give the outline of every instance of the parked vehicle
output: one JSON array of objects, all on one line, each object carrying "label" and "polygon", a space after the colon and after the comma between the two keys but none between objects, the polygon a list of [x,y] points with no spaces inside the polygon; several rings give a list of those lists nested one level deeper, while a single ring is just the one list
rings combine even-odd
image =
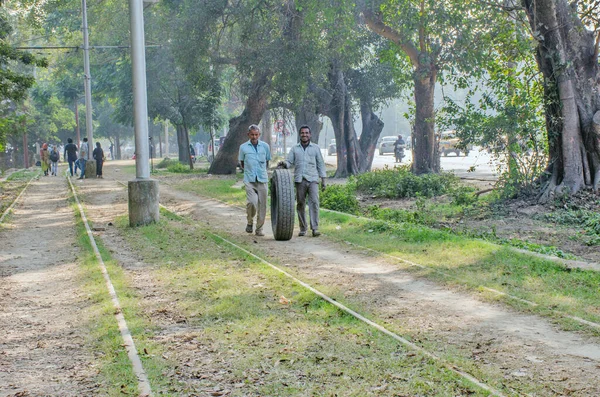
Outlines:
[{"label": "parked vehicle", "polygon": [[331,142],[328,147],[328,154],[329,156],[336,155],[337,153],[336,143],[336,139],[331,139]]},{"label": "parked vehicle", "polygon": [[454,153],[458,157],[462,152],[465,156],[469,156],[470,147],[464,148],[458,148],[460,141],[456,136],[454,130],[449,130],[441,133],[439,147],[439,151],[441,155],[446,156],[450,153]]},{"label": "parked vehicle", "polygon": [[395,149],[394,144],[396,142],[397,138],[396,136],[386,136],[381,139],[379,146],[379,154],[381,155],[390,154],[394,154]]}]

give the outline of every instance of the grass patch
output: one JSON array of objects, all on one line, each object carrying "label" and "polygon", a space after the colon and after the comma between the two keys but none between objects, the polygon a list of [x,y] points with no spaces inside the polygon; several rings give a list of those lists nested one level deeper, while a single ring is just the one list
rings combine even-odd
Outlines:
[{"label": "grass patch", "polygon": [[27,169],[25,170],[17,171],[8,176],[5,181],[0,182],[0,217],[9,206],[10,206],[25,187],[30,179],[38,175],[39,171],[36,169]]},{"label": "grass patch", "polygon": [[19,181],[23,181],[28,182],[31,178],[36,176],[40,173],[38,169],[24,169],[26,170],[22,170],[14,172],[12,174],[7,177],[7,181],[13,181],[11,182]]},{"label": "grass patch", "polygon": [[[439,365],[407,349],[388,337],[373,330],[307,291],[279,273],[214,237],[197,223],[163,218],[158,224],[129,229],[124,221],[117,224],[133,250],[140,253],[149,268],[145,269],[158,284],[158,292],[163,297],[148,313],[151,318],[184,319],[189,331],[183,335],[170,334],[166,324],[160,335],[172,337],[177,346],[165,345],[166,355],[177,355],[179,361],[190,362],[192,373],[196,370],[219,375],[188,381],[187,388],[191,392],[235,385],[232,395],[268,395],[272,396],[325,395],[361,396],[368,395],[488,395]],[[344,296],[338,291],[328,289],[328,293],[341,300]]]},{"label": "grass patch", "polygon": [[[483,241],[463,237],[447,231],[433,229],[408,223],[399,223],[355,218],[341,214],[321,212],[322,229],[329,237],[341,241],[346,241],[373,249],[380,252],[398,256],[425,266],[424,270],[406,266],[421,275],[450,284],[477,290],[482,286],[493,288],[520,298],[535,302],[540,305],[533,310],[545,315],[554,316],[551,310],[557,310],[595,322],[600,322],[600,315],[595,308],[600,307],[600,297],[597,292],[600,281],[600,273],[578,269],[569,269],[553,262],[517,252],[513,250]],[[560,318],[567,330],[572,328],[572,322]],[[507,303],[514,304],[523,309],[519,304],[507,299]],[[590,333],[599,334],[595,329],[588,329]],[[439,270],[451,277],[443,275],[435,270]]]},{"label": "grass patch", "polygon": [[184,183],[180,183],[174,186],[178,190],[195,193],[207,197],[219,199],[229,204],[240,206],[245,206],[246,200],[246,193],[243,185],[240,187],[233,187],[237,182],[241,180],[241,175],[235,177],[221,178],[216,179],[214,178],[199,179],[186,181]]}]

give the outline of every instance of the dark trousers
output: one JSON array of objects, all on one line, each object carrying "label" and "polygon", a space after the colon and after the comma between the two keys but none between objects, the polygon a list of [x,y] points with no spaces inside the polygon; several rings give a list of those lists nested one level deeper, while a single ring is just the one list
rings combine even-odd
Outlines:
[{"label": "dark trousers", "polygon": [[310,226],[313,231],[318,230],[319,218],[319,182],[310,182],[304,179],[300,182],[295,183],[296,190],[297,213],[300,226],[300,231],[307,231],[307,226],[305,210],[307,195],[308,197],[308,202],[310,221]]},{"label": "dark trousers", "polygon": [[96,160],[96,175],[98,176],[102,176],[102,172],[103,162],[102,160]]},{"label": "dark trousers", "polygon": [[70,174],[72,176],[74,175],[74,171],[73,166],[76,161],[77,160],[70,159],[69,157],[68,161]]}]

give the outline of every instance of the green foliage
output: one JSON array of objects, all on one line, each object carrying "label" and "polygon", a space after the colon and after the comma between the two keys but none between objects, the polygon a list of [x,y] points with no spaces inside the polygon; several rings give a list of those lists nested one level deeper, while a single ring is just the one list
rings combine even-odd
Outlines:
[{"label": "green foliage", "polygon": [[365,215],[371,218],[385,222],[421,224],[428,225],[434,225],[436,221],[435,217],[431,211],[427,211],[424,206],[418,206],[416,211],[401,209],[380,208],[379,206],[374,205],[367,208]]},{"label": "green foliage", "polygon": [[356,215],[361,210],[356,196],[354,184],[349,183],[345,185],[329,185],[320,195],[320,205],[324,208]]},{"label": "green foliage", "polygon": [[154,167],[158,169],[163,169],[167,168],[176,164],[180,164],[179,162],[170,158],[166,157],[158,163],[158,164]]},{"label": "green foliage", "polygon": [[177,173],[190,173],[194,171],[190,168],[190,167],[183,164],[177,161],[178,162],[172,162],[167,166],[167,170],[170,172]]},{"label": "green foliage", "polygon": [[475,204],[479,198],[475,194],[476,189],[472,187],[468,186],[461,186],[454,187],[449,193],[452,199],[452,203],[455,205],[464,206],[469,206]]},{"label": "green foliage", "polygon": [[458,185],[459,181],[457,177],[450,173],[415,175],[409,171],[408,165],[399,168],[378,170],[360,175],[356,177],[356,190],[364,194],[368,194],[374,197],[397,198],[406,198],[422,196],[427,197],[439,196],[450,192],[454,186]]},{"label": "green foliage", "polygon": [[581,228],[584,235],[587,236],[586,244],[591,246],[600,245],[600,214],[594,211],[581,209],[573,210],[567,209],[565,210],[561,210],[544,215],[545,220],[553,222],[560,225],[564,225]]}]

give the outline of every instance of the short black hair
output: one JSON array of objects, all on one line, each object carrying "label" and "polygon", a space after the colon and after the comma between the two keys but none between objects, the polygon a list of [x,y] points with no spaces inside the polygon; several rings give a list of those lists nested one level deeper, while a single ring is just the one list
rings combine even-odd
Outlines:
[{"label": "short black hair", "polygon": [[73,142],[72,138],[68,138],[67,141],[68,143],[72,143]]},{"label": "short black hair", "polygon": [[83,141],[86,142],[89,140],[87,138],[83,138]]},{"label": "short black hair", "polygon": [[298,131],[300,132],[301,130],[305,128],[309,130],[309,133],[312,133],[310,127],[307,125],[302,125],[299,129]]}]

